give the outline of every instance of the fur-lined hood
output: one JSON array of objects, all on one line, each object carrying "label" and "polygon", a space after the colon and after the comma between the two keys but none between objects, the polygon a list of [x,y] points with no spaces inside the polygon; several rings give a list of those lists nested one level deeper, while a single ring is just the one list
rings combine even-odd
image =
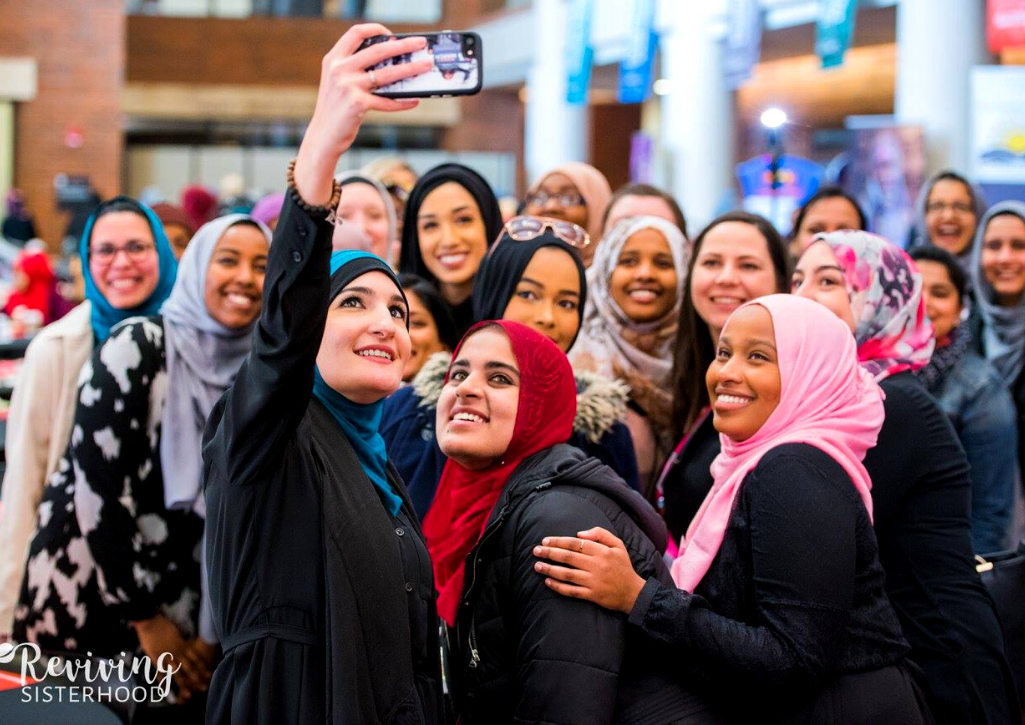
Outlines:
[{"label": "fur-lined hood", "polygon": [[[625,421],[629,397],[629,388],[624,382],[610,379],[598,374],[589,372],[575,372],[577,392],[577,409],[574,421],[574,431],[582,435],[591,443],[598,443],[605,434],[610,431],[615,423]],[[427,361],[412,382],[413,392],[419,399],[418,407],[436,407],[444,384],[445,375],[451,360],[451,353],[435,353]]]}]

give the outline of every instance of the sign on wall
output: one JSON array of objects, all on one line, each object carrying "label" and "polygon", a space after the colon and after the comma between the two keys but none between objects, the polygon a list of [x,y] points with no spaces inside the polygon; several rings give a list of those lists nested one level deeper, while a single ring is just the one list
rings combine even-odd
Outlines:
[{"label": "sign on wall", "polygon": [[1006,48],[1025,47],[1025,0],[988,0],[987,15],[987,40],[990,51],[994,53],[998,53]]}]

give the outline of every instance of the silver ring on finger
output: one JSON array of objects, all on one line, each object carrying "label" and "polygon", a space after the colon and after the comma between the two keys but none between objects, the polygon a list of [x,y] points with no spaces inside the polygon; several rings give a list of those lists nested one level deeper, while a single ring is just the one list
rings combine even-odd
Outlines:
[{"label": "silver ring on finger", "polygon": [[372,90],[377,88],[376,80],[375,77],[375,73],[373,69],[369,69],[365,72],[367,72],[370,82],[370,86]]},{"label": "silver ring on finger", "polygon": [[579,550],[582,554],[584,547],[584,540],[580,539],[582,540],[579,540]]}]

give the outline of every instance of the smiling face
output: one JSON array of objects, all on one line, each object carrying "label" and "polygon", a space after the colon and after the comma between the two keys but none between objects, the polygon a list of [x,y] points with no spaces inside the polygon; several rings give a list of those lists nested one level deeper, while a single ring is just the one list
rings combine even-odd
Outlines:
[{"label": "smiling face", "polygon": [[[159,281],[159,259],[152,231],[146,219],[138,214],[126,211],[106,213],[95,221],[90,238],[89,269],[98,292],[116,309],[131,309],[144,303],[155,290]],[[111,259],[102,260],[97,251],[105,248],[118,250]],[[137,254],[129,254],[128,249],[137,249]]]},{"label": "smiling face", "polygon": [[424,365],[428,358],[436,353],[449,350],[440,338],[439,332],[435,319],[417,294],[407,289],[406,294],[409,305],[409,334],[411,345],[411,352],[404,369],[402,381],[407,382],[411,381]]},{"label": "smiling face", "polygon": [[226,327],[235,329],[245,327],[254,322],[259,315],[261,307],[261,297],[266,269],[269,243],[261,231],[250,224],[235,224],[227,229],[215,245],[207,271],[204,298],[207,309],[212,317]]},{"label": "smiling face", "polygon": [[393,240],[389,238],[389,221],[384,200],[374,187],[366,183],[355,182],[343,185],[341,198],[336,215],[345,222],[360,227],[369,238],[371,243],[369,251],[385,260],[389,259]]},{"label": "smiling face", "polygon": [[655,229],[644,229],[631,235],[622,248],[609,282],[609,289],[611,297],[630,320],[639,323],[652,322],[664,317],[677,302],[677,274],[673,257],[668,243],[663,235]]},{"label": "smiling face", "polygon": [[856,329],[856,310],[847,289],[845,275],[829,245],[822,240],[811,245],[801,257],[793,274],[791,293],[819,302],[828,308],[849,326],[853,333]]},{"label": "smiling face", "polygon": [[407,307],[395,283],[382,271],[370,271],[354,279],[331,301],[325,329],[317,359],[317,365],[326,384],[353,402],[360,404],[374,403],[392,393],[400,386],[411,346],[409,334],[406,328]]},{"label": "smiling face", "polygon": [[792,250],[797,257],[806,249],[816,234],[844,230],[856,230],[861,228],[861,221],[857,211],[850,201],[843,197],[826,197],[814,203],[806,212],[801,224],[794,237]]},{"label": "smiling face", "polygon": [[1015,306],[1020,302],[1025,292],[1025,221],[1013,214],[1000,214],[990,219],[985,231],[981,256],[981,266],[986,279],[994,288],[997,303],[1003,306]]},{"label": "smiling face", "polygon": [[436,430],[438,444],[444,454],[466,468],[473,470],[483,469],[500,460],[508,449],[512,440],[519,406],[520,380],[519,366],[508,337],[499,327],[486,327],[465,340],[450,368],[448,381],[442,391],[437,407]]},{"label": "smiling face", "polygon": [[[534,193],[545,199],[543,203],[529,201],[526,210],[526,215],[556,218],[571,222],[585,229],[588,219],[588,211],[578,187],[566,176],[560,173],[553,173],[544,178]],[[563,198],[569,199],[571,203],[565,204]]]},{"label": "smiling face", "polygon": [[456,182],[447,182],[439,186],[426,195],[417,215],[417,229],[421,255],[428,270],[437,278],[442,292],[450,303],[457,304],[465,299],[472,290],[472,283],[487,249],[487,232],[480,209],[470,192]]},{"label": "smiling face", "polygon": [[970,245],[975,235],[977,222],[973,200],[964,184],[954,179],[941,179],[934,184],[928,195],[925,218],[928,236],[935,245],[955,255],[963,253]]},{"label": "smiling face", "polygon": [[932,323],[935,337],[938,342],[946,340],[949,335],[959,324],[962,310],[962,303],[957,289],[952,281],[946,266],[939,262],[923,259],[916,262],[923,281],[922,293],[927,315]]},{"label": "smiling face", "polygon": [[694,263],[689,283],[691,300],[698,315],[708,326],[714,340],[731,314],[744,303],[755,298],[778,292],[775,271],[769,253],[768,242],[758,229],[748,223],[737,221],[727,221],[719,224],[706,233]]},{"label": "smiling face", "polygon": [[503,319],[518,322],[535,329],[556,343],[563,352],[567,352],[580,327],[580,276],[573,260],[565,250],[557,247],[542,247],[536,251],[526,268],[503,314]]},{"label": "smiling face", "polygon": [[720,335],[715,357],[706,374],[706,383],[713,413],[713,423],[716,430],[739,442],[746,440],[759,431],[779,404],[781,397],[781,380],[776,347],[773,321],[768,311],[760,305],[751,305],[731,318]]}]

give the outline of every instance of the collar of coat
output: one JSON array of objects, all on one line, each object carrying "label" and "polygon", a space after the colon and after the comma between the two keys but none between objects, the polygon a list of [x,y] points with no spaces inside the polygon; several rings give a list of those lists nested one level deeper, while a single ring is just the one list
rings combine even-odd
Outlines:
[{"label": "collar of coat", "polygon": [[[625,420],[629,398],[629,387],[622,381],[609,379],[596,373],[577,371],[575,375],[577,390],[577,409],[574,421],[574,431],[582,435],[590,442],[596,444],[615,424]],[[418,407],[436,408],[443,387],[445,377],[451,358],[451,353],[435,353],[427,360],[412,382],[413,392],[419,399]]]}]

